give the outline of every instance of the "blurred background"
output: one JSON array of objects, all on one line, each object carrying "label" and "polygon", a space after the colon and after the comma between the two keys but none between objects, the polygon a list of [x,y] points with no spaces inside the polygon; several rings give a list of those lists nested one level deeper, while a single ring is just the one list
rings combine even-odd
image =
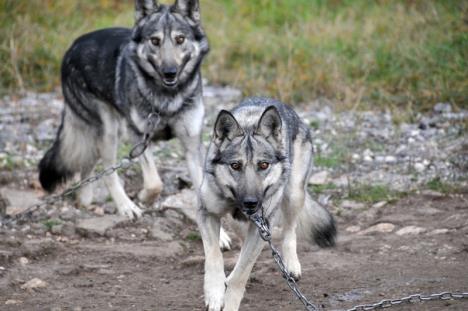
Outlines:
[{"label": "blurred background", "polygon": [[[211,52],[204,63],[203,76],[213,85],[231,85],[241,89],[245,95],[258,94],[274,96],[293,104],[324,97],[338,103],[344,108],[389,108],[393,110],[416,111],[429,110],[436,102],[449,102],[456,107],[468,107],[468,6],[466,1],[448,0],[382,0],[378,1],[330,0],[257,1],[239,0],[201,0],[203,23],[211,43]],[[115,26],[133,26],[133,1],[109,0],[32,0],[28,1],[2,0],[0,4],[0,95],[23,90],[52,91],[59,87],[59,69],[62,56],[75,38],[94,29]]]}]

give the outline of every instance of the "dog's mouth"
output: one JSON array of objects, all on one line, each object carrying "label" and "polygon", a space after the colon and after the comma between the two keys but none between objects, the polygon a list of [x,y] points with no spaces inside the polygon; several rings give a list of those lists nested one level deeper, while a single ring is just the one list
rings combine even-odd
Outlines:
[{"label": "dog's mouth", "polygon": [[174,87],[178,84],[178,80],[177,77],[175,78],[164,78],[162,79],[163,85],[170,88]]}]

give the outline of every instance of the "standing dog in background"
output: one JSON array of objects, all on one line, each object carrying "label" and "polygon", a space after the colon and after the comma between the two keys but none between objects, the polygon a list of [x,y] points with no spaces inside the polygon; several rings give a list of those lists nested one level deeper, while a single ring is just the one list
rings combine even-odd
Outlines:
[{"label": "standing dog in background", "polygon": [[[119,28],[103,29],[84,35],[76,40],[64,56],[61,71],[62,86],[65,105],[56,139],[39,164],[39,178],[44,190],[53,191],[57,185],[78,174],[84,179],[92,173],[100,158],[105,168],[115,165],[120,131],[128,126],[135,141],[140,139],[145,127],[147,116],[153,111],[161,117],[151,139],[155,140],[176,137],[180,139],[184,148],[190,174],[195,187],[199,187],[202,177],[203,153],[201,143],[201,135],[204,113],[200,67],[203,59],[209,50],[208,42],[201,24],[198,0],[178,0],[172,6],[160,5],[154,0],[136,0],[136,21],[133,29]],[[163,185],[155,166],[152,153],[149,147],[140,158],[144,183],[144,187],[138,196],[142,202],[151,202],[161,193]],[[140,208],[129,199],[116,173],[103,179],[120,213],[132,218],[142,215]],[[78,197],[79,203],[86,206],[93,201],[92,184],[80,190]]]},{"label": "standing dog in background", "polygon": [[205,254],[205,270],[204,285],[205,301],[208,311],[233,311],[239,308],[251,270],[264,245],[255,225],[251,222],[247,222],[246,235],[237,263],[229,276],[225,277],[222,254],[219,248],[220,219],[223,215],[232,214],[235,219],[247,221],[247,216],[262,212],[270,223],[280,225],[282,229],[282,253],[287,267],[293,277],[299,279],[301,275],[301,268],[296,249],[296,230],[311,238],[320,246],[325,247],[334,245],[336,230],[333,218],[328,211],[313,201],[307,191],[307,185],[311,170],[313,149],[311,135],[309,129],[291,108],[275,100],[264,98],[250,98],[245,100],[231,112],[221,110],[215,124],[214,132],[205,163],[204,179],[200,191],[201,204],[198,214],[198,223],[202,236]]}]

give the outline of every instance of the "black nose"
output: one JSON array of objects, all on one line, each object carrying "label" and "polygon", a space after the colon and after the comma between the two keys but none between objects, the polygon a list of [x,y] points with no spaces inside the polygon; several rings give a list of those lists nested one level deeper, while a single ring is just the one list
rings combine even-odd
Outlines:
[{"label": "black nose", "polygon": [[176,78],[177,72],[177,68],[175,67],[167,67],[162,70],[163,75],[166,80],[174,80]]},{"label": "black nose", "polygon": [[243,202],[243,206],[248,209],[254,209],[257,207],[258,203],[259,202],[255,199],[257,198],[245,198]]}]

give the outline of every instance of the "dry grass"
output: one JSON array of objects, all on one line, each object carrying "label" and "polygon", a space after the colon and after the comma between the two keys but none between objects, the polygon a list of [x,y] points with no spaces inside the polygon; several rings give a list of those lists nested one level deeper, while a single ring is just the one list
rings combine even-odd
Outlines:
[{"label": "dry grass", "polygon": [[[459,106],[468,107],[468,7],[461,1],[399,0],[363,1],[335,0],[331,1],[311,0],[277,1],[201,0],[203,19],[213,49],[204,65],[204,74],[212,83],[233,85],[242,89],[246,95],[261,94],[275,96],[292,103],[311,100],[322,95],[334,99],[346,108],[359,106],[400,109],[413,111],[428,108],[438,101],[449,101]],[[51,90],[58,85],[58,71],[61,57],[74,38],[88,30],[117,25],[132,26],[132,0],[124,4],[117,0],[85,1],[3,0],[0,4],[0,73],[2,77],[0,87],[4,92],[21,89]]]}]

